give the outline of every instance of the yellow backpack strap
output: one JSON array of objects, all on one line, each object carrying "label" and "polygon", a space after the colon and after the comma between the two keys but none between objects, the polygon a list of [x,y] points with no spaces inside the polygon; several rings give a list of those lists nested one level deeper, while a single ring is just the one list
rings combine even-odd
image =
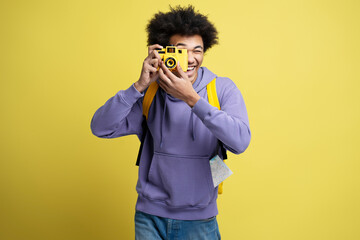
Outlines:
[{"label": "yellow backpack strap", "polygon": [[216,76],[207,86],[207,91],[209,103],[213,106],[217,107],[220,111],[220,106],[217,94],[216,87]]},{"label": "yellow backpack strap", "polygon": [[147,121],[148,117],[149,110],[154,97],[157,91],[159,86],[157,83],[158,82],[153,82],[148,88],[144,96],[143,101],[143,116],[147,119],[145,120],[143,120],[142,125],[143,133],[141,139],[141,144],[139,150],[137,159],[136,164],[136,166],[139,166],[141,157],[142,150],[146,135],[148,130],[146,121]]},{"label": "yellow backpack strap", "polygon": [[146,118],[146,120],[148,119],[148,115],[151,104],[155,95],[157,91],[159,86],[157,82],[155,80],[148,88],[148,89],[145,94],[143,101],[143,114]]},{"label": "yellow backpack strap", "polygon": [[[214,78],[207,86],[207,91],[209,103],[213,106],[217,107],[220,111],[220,106],[217,94],[216,87],[216,78]],[[218,187],[218,194],[222,194],[223,192],[223,182],[221,182]]]}]

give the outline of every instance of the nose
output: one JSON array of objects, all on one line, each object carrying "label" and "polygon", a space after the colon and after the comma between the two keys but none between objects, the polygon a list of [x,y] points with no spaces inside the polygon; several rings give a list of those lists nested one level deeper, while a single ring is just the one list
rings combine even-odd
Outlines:
[{"label": "nose", "polygon": [[191,64],[195,62],[195,59],[193,54],[192,51],[188,50],[188,64]]}]

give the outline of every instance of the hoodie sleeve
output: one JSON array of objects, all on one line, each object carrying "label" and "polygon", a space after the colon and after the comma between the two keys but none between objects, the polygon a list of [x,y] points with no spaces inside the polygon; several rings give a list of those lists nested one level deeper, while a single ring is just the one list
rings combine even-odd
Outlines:
[{"label": "hoodie sleeve", "polygon": [[127,135],[136,134],[140,140],[142,133],[142,122],[143,118],[142,113],[142,101],[144,94],[139,92],[134,86],[134,84],[127,89],[118,91],[114,96],[107,100],[105,104],[98,109],[93,116],[91,122],[91,129],[93,134],[98,137],[103,138],[114,138]]},{"label": "hoodie sleeve", "polygon": [[233,153],[238,154],[244,152],[250,143],[251,135],[246,107],[241,93],[233,81],[227,78],[217,78],[216,84],[217,92],[221,108],[221,110],[219,110],[208,103],[207,99],[200,98],[197,103],[193,106],[192,110],[201,120],[208,129],[224,144],[225,148]]}]

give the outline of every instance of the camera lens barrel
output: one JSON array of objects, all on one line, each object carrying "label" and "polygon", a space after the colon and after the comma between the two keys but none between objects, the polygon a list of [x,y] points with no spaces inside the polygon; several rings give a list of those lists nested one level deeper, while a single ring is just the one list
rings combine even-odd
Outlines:
[{"label": "camera lens barrel", "polygon": [[165,65],[168,69],[172,69],[176,67],[176,59],[172,57],[167,57],[169,58],[165,59],[164,63]]}]

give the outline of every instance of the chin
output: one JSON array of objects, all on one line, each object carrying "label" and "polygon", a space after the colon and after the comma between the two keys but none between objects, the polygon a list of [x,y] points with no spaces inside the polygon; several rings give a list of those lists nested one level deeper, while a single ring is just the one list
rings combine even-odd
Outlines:
[{"label": "chin", "polygon": [[186,73],[190,81],[193,82],[196,80],[197,76],[197,72],[198,68],[193,69],[195,70],[187,71]]}]

